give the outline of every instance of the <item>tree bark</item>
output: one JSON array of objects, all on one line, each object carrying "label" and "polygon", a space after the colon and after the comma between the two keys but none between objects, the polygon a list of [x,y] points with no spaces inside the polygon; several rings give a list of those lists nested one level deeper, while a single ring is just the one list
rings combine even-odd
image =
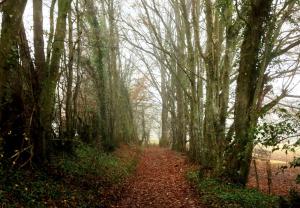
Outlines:
[{"label": "tree bark", "polygon": [[25,0],[18,0],[16,1],[6,1],[3,3],[2,14],[2,20],[0,44],[0,107],[1,105],[0,114],[0,140],[3,140],[4,144],[4,158],[8,159],[22,146],[22,142],[24,138],[25,128],[25,112],[23,98],[23,90],[22,76],[19,63],[18,41],[18,36],[22,22],[22,18],[27,1]]},{"label": "tree bark", "polygon": [[97,100],[99,108],[99,118],[100,124],[99,122],[101,141],[103,146],[105,150],[110,150],[112,143],[111,135],[109,133],[108,96],[107,98],[108,91],[107,87],[108,81],[107,72],[105,71],[104,56],[105,56],[104,51],[104,44],[101,35],[101,28],[98,21],[96,12],[95,7],[93,1],[89,0],[87,4],[88,18],[88,22],[92,30],[92,34],[90,38],[90,42],[95,46],[93,47],[94,53],[94,62],[95,68],[93,68],[93,72],[95,76],[94,79],[94,83],[97,90],[98,100]]},{"label": "tree bark", "polygon": [[39,98],[40,116],[40,122],[41,126],[40,137],[43,140],[42,145],[42,151],[41,160],[46,161],[48,156],[49,144],[49,140],[54,136],[52,127],[54,107],[55,105],[55,93],[58,80],[60,75],[59,74],[60,60],[63,53],[65,36],[66,36],[66,21],[68,13],[70,9],[71,3],[72,0],[58,0],[58,14],[52,46],[51,60],[50,60],[43,73],[46,75],[42,77],[42,81],[40,82],[41,88],[41,93]]},{"label": "tree bark", "polygon": [[66,136],[68,140],[72,140],[74,136],[74,128],[73,119],[74,121],[73,112],[72,98],[73,96],[73,73],[74,53],[73,38],[73,34],[72,17],[71,10],[69,10],[68,19],[68,27],[69,25],[68,32],[68,44],[69,54],[68,58],[67,75],[67,83],[66,102]]},{"label": "tree bark", "polygon": [[32,78],[36,79],[35,84],[33,90],[34,100],[35,104],[34,105],[32,122],[31,131],[31,135],[33,142],[34,157],[33,158],[37,164],[42,164],[45,158],[46,144],[45,138],[41,136],[43,131],[42,126],[41,119],[40,121],[41,111],[42,107],[40,103],[40,99],[42,88],[42,84],[47,75],[47,71],[46,64],[44,48],[44,41],[43,34],[44,36],[43,25],[43,9],[42,0],[33,0],[33,23],[34,45],[35,69]]},{"label": "tree bark", "polygon": [[162,107],[161,116],[161,137],[159,142],[160,146],[165,147],[166,147],[169,145],[168,131],[168,104],[167,93],[167,89],[166,84],[167,86],[166,75],[165,67],[161,66],[161,88]]},{"label": "tree bark", "polygon": [[203,154],[202,158],[206,158],[202,162],[202,166],[206,169],[211,170],[217,167],[220,159],[218,154],[219,146],[218,142],[219,112],[219,73],[219,59],[218,52],[219,42],[217,23],[215,23],[219,21],[218,17],[214,18],[213,8],[211,0],[205,0],[205,7],[207,35],[206,58],[205,62],[206,66],[207,81],[206,82],[206,98],[205,107],[204,130],[204,136],[205,140],[203,150]]},{"label": "tree bark", "polygon": [[250,166],[252,155],[254,136],[253,131],[256,126],[258,117],[256,110],[256,106],[253,102],[256,89],[255,89],[259,73],[259,68],[257,68],[258,56],[260,50],[262,37],[266,30],[265,26],[268,23],[272,0],[252,0],[248,15],[246,28],[244,33],[244,37],[241,49],[241,55],[237,81],[235,107],[234,121],[235,127],[235,140],[227,152],[224,176],[227,180],[244,185],[246,184]]}]

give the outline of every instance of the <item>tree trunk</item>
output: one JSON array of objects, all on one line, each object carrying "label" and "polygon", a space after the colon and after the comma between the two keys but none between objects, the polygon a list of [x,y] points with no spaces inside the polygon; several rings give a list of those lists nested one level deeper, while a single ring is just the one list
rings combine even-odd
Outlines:
[{"label": "tree trunk", "polygon": [[247,24],[241,49],[241,55],[237,82],[236,93],[234,122],[235,126],[235,139],[233,143],[226,153],[226,167],[223,175],[228,181],[245,185],[247,181],[252,155],[254,136],[253,131],[257,124],[257,113],[256,104],[252,102],[256,99],[254,96],[255,94],[257,81],[259,73],[259,68],[257,68],[258,56],[260,49],[262,36],[266,30],[265,26],[268,23],[272,0],[252,0],[247,19]]},{"label": "tree trunk", "polygon": [[189,78],[189,87],[191,92],[189,98],[190,111],[189,114],[189,143],[190,147],[189,150],[190,158],[195,161],[197,161],[199,157],[200,150],[199,143],[199,130],[197,129],[201,128],[198,122],[198,107],[197,93],[196,88],[197,90],[196,81],[196,64],[195,53],[192,42],[192,35],[190,26],[189,15],[187,7],[185,0],[180,0],[181,9],[182,13],[183,25],[182,24],[185,35],[185,37],[187,44],[187,58],[186,65],[188,72]]},{"label": "tree trunk", "polygon": [[94,74],[95,76],[94,83],[97,90],[98,98],[97,102],[99,107],[99,121],[101,141],[103,146],[106,151],[111,149],[112,140],[109,134],[109,127],[108,102],[107,93],[108,95],[107,82],[107,74],[105,70],[104,57],[104,45],[101,35],[100,37],[101,32],[101,28],[98,21],[97,15],[93,1],[89,0],[87,4],[88,17],[88,21],[92,31],[91,42],[94,46],[94,61],[95,65]]},{"label": "tree trunk", "polygon": [[40,115],[39,113],[41,127],[40,134],[40,138],[42,141],[42,151],[41,160],[45,161],[47,158],[49,147],[49,140],[54,136],[52,127],[54,107],[55,105],[55,92],[57,84],[59,77],[59,68],[61,56],[63,54],[65,35],[66,37],[66,20],[71,4],[71,0],[58,0],[58,15],[55,29],[55,33],[52,45],[51,59],[48,66],[46,66],[46,70],[42,73],[46,76],[42,76],[42,81],[40,81],[41,89],[41,93],[39,99]]},{"label": "tree trunk", "polygon": [[184,35],[182,19],[180,13],[180,6],[179,2],[176,2],[175,11],[176,26],[177,40],[177,45],[178,51],[176,51],[177,57],[175,68],[176,68],[175,77],[175,81],[174,79],[175,84],[176,92],[176,133],[177,138],[175,139],[176,143],[174,144],[175,150],[182,152],[186,151],[186,131],[185,102],[185,97],[184,93],[185,81],[185,75],[183,69],[183,65],[186,63],[184,51],[185,43],[185,39]]},{"label": "tree trunk", "polygon": [[161,94],[162,102],[161,121],[161,137],[159,142],[161,147],[166,147],[169,145],[168,130],[168,103],[167,94],[167,90],[166,83],[167,85],[166,76],[166,72],[163,66],[161,66]]},{"label": "tree trunk", "polygon": [[219,92],[219,87],[218,83],[219,79],[218,75],[219,73],[219,57],[217,56],[218,38],[217,28],[216,22],[219,21],[216,17],[214,22],[213,14],[213,9],[211,0],[205,0],[205,4],[206,12],[205,10],[206,18],[207,35],[206,58],[206,72],[207,76],[206,89],[205,115],[204,122],[204,137],[205,141],[203,145],[203,154],[202,158],[206,158],[202,162],[203,168],[211,170],[216,168],[219,162],[218,145],[217,138],[218,140],[218,133],[217,129],[219,126],[219,98],[218,100]]},{"label": "tree trunk", "polygon": [[22,74],[19,63],[18,42],[18,35],[21,27],[23,14],[27,1],[25,0],[18,0],[16,1],[6,1],[3,3],[2,14],[2,20],[0,44],[0,107],[1,105],[0,114],[0,140],[3,139],[4,145],[4,158],[9,159],[15,152],[15,150],[20,150],[24,137],[26,120],[25,119],[25,112],[23,98],[23,91]]},{"label": "tree trunk", "polygon": [[73,91],[72,93],[73,87],[73,71],[74,55],[73,36],[72,15],[70,9],[68,16],[68,24],[69,28],[68,39],[68,44],[69,54],[67,72],[67,83],[66,102],[66,113],[65,111],[66,117],[66,136],[68,140],[72,140],[74,136],[74,130],[73,119],[74,121],[73,112],[73,107],[72,103]]},{"label": "tree trunk", "polygon": [[45,138],[41,136],[42,126],[40,118],[41,112],[42,107],[40,103],[40,99],[42,87],[41,85],[47,74],[46,64],[44,48],[44,42],[43,33],[44,35],[43,26],[43,9],[42,0],[33,0],[33,21],[34,45],[35,67],[34,74],[31,75],[36,79],[35,84],[33,88],[34,102],[34,109],[32,118],[31,135],[33,141],[34,157],[33,157],[37,164],[42,164],[45,158],[46,144]]}]

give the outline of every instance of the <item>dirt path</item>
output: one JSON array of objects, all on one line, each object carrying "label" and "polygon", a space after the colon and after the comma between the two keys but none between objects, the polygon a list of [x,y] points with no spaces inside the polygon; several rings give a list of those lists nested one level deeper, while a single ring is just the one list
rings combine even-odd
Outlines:
[{"label": "dirt path", "polygon": [[144,151],[137,168],[137,172],[130,185],[124,192],[123,200],[116,207],[129,208],[188,208],[199,207],[199,204],[184,176],[187,168],[187,165],[183,156],[165,149],[155,147],[153,148],[149,148]]}]

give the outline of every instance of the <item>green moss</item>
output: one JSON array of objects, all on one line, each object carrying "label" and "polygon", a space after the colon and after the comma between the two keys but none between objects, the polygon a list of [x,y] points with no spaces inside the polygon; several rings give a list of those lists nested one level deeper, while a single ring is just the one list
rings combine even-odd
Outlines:
[{"label": "green moss", "polygon": [[213,179],[204,179],[199,177],[197,172],[190,172],[187,174],[187,178],[195,187],[200,196],[202,202],[210,207],[214,207],[217,208],[221,207],[228,208],[268,208],[279,207],[279,197],[264,194],[254,189],[249,189],[241,187],[231,184],[225,184],[220,181]]}]

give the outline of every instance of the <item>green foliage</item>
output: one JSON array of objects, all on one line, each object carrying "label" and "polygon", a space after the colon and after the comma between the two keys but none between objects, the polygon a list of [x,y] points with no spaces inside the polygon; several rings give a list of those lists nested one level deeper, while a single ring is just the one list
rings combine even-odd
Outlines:
[{"label": "green foliage", "polygon": [[117,184],[121,182],[133,171],[138,160],[134,159],[125,162],[116,156],[112,154],[105,153],[101,151],[95,147],[83,144],[81,144],[76,148],[76,152],[77,158],[69,158],[63,161],[61,165],[62,170],[66,173],[76,176],[84,176],[88,175],[97,176],[101,176],[102,180],[111,183]]},{"label": "green foliage", "polygon": [[278,197],[266,195],[258,191],[253,189],[249,189],[230,184],[225,184],[220,181],[214,179],[210,179],[200,178],[198,172],[189,172],[187,175],[188,180],[195,186],[197,190],[200,195],[201,201],[202,202],[210,207],[214,207],[217,208],[222,207],[229,208],[265,208],[278,207]]},{"label": "green foliage", "polygon": [[296,158],[290,163],[292,168],[293,166],[294,168],[300,166],[300,158]]},{"label": "green foliage", "polygon": [[293,189],[292,188],[289,192],[288,201],[289,203],[289,207],[299,207],[300,205],[300,196],[298,192]]},{"label": "green foliage", "polygon": [[76,149],[76,156],[72,158],[66,158],[56,167],[51,167],[48,171],[44,172],[40,170],[16,170],[8,173],[2,170],[0,165],[0,204],[4,207],[26,207],[33,208],[37,207],[41,208],[46,207],[110,207],[110,203],[114,202],[119,196],[118,191],[122,190],[122,183],[135,169],[137,162],[137,152],[132,153],[125,156],[112,153],[106,154],[94,147],[83,144],[79,144]]},{"label": "green foliage", "polygon": [[280,197],[280,207],[283,208],[296,208],[300,207],[300,196],[298,192],[293,189],[292,188],[289,192],[289,195],[286,197]]},{"label": "green foliage", "polygon": [[32,172],[19,170],[7,175],[7,173],[3,173],[3,177],[1,183],[2,185],[0,189],[0,201],[2,206],[7,207],[21,207],[25,205],[28,207],[47,207],[47,201],[53,201],[58,200],[61,195],[61,184],[52,179],[47,177],[44,172],[36,172],[33,176]]},{"label": "green foliage", "polygon": [[[279,144],[283,142],[287,142],[281,149],[285,150],[289,150],[293,151],[294,146],[299,146],[300,142],[300,139],[295,136],[300,128],[299,115],[295,115],[289,112],[283,108],[279,108],[273,112],[280,118],[273,122],[267,122],[265,121],[260,123],[255,130],[255,134],[256,142],[264,145],[265,146],[273,147],[275,151],[276,150],[280,149]],[[290,138],[293,138],[294,142],[290,142]]]},{"label": "green foliage", "polygon": [[222,15],[224,18],[225,12],[227,9],[232,9],[232,1],[228,0],[217,0],[215,6],[216,4],[216,8],[219,10],[217,10],[221,16]]},{"label": "green foliage", "polygon": [[[300,125],[300,116],[299,112],[297,113],[293,113],[284,108],[278,108],[272,112],[278,115],[279,119],[274,122],[263,122],[257,127],[255,131],[256,143],[259,143],[267,147],[273,147],[272,151],[283,150],[287,153],[289,151],[295,152],[295,148],[300,146],[300,139],[299,135]],[[294,158],[294,160],[290,163],[290,167],[300,167],[300,158]],[[300,183],[300,177],[298,174],[296,181],[298,183]]]}]

